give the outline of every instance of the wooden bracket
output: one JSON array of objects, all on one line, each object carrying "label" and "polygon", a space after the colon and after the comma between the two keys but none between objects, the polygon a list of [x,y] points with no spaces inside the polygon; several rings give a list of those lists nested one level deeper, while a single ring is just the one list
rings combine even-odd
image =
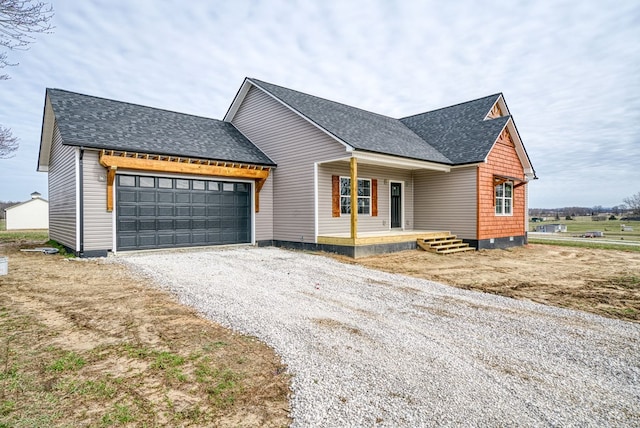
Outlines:
[{"label": "wooden bracket", "polygon": [[113,188],[115,180],[116,170],[117,172],[117,166],[110,166],[107,171],[107,211],[112,213],[113,209],[113,194],[114,196]]},{"label": "wooden bracket", "polygon": [[102,149],[99,160],[100,164],[107,169],[107,211],[111,212],[113,208],[113,187],[117,168],[139,171],[146,171],[162,173],[174,173],[194,175],[251,179],[255,181],[256,187],[255,211],[259,213],[259,200],[258,195],[270,174],[270,167],[196,159],[134,153],[107,151]]}]

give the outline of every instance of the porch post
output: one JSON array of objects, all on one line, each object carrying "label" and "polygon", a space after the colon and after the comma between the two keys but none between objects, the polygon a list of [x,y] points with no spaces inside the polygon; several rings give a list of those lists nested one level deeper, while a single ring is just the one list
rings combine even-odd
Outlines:
[{"label": "porch post", "polygon": [[357,239],[357,224],[358,220],[357,216],[358,208],[358,196],[357,191],[358,187],[357,178],[357,159],[354,157],[350,157],[350,178],[351,212],[350,232],[351,239]]}]

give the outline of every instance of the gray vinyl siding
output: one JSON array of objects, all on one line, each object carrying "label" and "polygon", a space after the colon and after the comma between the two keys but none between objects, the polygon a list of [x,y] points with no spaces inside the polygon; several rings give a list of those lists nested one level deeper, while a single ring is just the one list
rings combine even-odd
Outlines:
[{"label": "gray vinyl siding", "polygon": [[[413,191],[411,171],[358,163],[358,178],[367,179],[377,179],[378,197],[378,216],[358,215],[358,233],[390,231],[390,182],[403,182],[403,190],[404,230],[413,230]],[[338,162],[319,166],[318,170],[319,182],[318,200],[319,222],[319,235],[345,234],[350,232],[350,215],[332,216],[332,176],[335,175],[348,177],[350,173],[349,164],[345,162]],[[387,179],[387,185],[383,181]]]},{"label": "gray vinyl siding", "polygon": [[314,198],[314,162],[344,157],[347,153],[344,146],[259,89],[251,87],[232,121],[233,125],[272,159],[278,165],[269,180],[273,180],[273,239],[278,240],[298,242],[313,242],[315,233]]},{"label": "gray vinyl siding", "polygon": [[57,124],[54,127],[48,173],[49,215],[49,234],[50,238],[74,250],[78,250],[76,246],[76,153],[74,147],[63,145],[61,136]]},{"label": "gray vinyl siding", "polygon": [[273,240],[273,179],[270,177],[265,183],[262,188],[259,195],[259,212],[255,214],[255,241],[268,240]]},{"label": "gray vinyl siding", "polygon": [[84,251],[101,250],[111,250],[113,241],[113,231],[112,214],[106,210],[106,195],[107,191],[106,174],[106,169],[99,164],[99,153],[96,151],[86,151],[84,152],[82,165],[83,171],[83,212],[84,220],[83,224],[84,230]]},{"label": "gray vinyl siding", "polygon": [[414,216],[416,229],[449,231],[462,239],[477,239],[476,222],[477,200],[476,193],[477,167],[473,166],[467,168],[453,169],[448,173],[421,170],[414,172],[414,203],[415,209]]}]

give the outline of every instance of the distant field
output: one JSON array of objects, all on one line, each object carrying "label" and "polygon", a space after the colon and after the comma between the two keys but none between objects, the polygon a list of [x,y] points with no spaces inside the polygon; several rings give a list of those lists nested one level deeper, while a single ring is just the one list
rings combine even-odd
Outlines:
[{"label": "distant field", "polygon": [[[594,221],[589,217],[580,217],[575,220],[551,220],[543,222],[530,222],[530,233],[535,231],[536,226],[547,224],[563,224],[567,226],[567,232],[563,233],[543,234],[529,234],[529,242],[534,243],[588,247],[595,248],[616,249],[628,251],[640,251],[640,221],[626,221],[616,220]],[[587,232],[593,231],[599,231],[604,232],[604,237],[600,238],[580,238]],[[622,224],[632,227],[634,231],[622,231]],[[633,247],[628,244],[637,244],[638,246]]]}]

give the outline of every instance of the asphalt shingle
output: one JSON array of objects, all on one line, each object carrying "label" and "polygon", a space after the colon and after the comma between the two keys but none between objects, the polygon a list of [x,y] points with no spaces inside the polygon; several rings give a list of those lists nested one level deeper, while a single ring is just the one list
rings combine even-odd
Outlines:
[{"label": "asphalt shingle", "polygon": [[249,81],[276,97],[308,119],[357,150],[367,151],[452,165],[480,162],[485,159],[510,116],[487,120],[483,120],[501,94],[496,94],[472,101],[400,119],[391,118],[258,80],[250,77]]},{"label": "asphalt shingle", "polygon": [[94,148],[158,154],[247,163],[270,166],[275,165],[273,161],[245,137],[230,123],[217,120],[80,94],[58,89],[47,89],[47,95],[51,102],[55,116],[64,144]]},{"label": "asphalt shingle", "polygon": [[395,119],[300,92],[251,78],[251,82],[274,96],[313,122],[352,147],[361,150],[447,164],[451,163],[449,159],[399,121]]},{"label": "asphalt shingle", "polygon": [[485,120],[484,119],[501,94],[496,94],[479,99],[424,113],[403,118],[399,120],[432,146],[451,160],[453,164],[460,164],[480,162],[484,160],[510,117],[506,116]]}]

